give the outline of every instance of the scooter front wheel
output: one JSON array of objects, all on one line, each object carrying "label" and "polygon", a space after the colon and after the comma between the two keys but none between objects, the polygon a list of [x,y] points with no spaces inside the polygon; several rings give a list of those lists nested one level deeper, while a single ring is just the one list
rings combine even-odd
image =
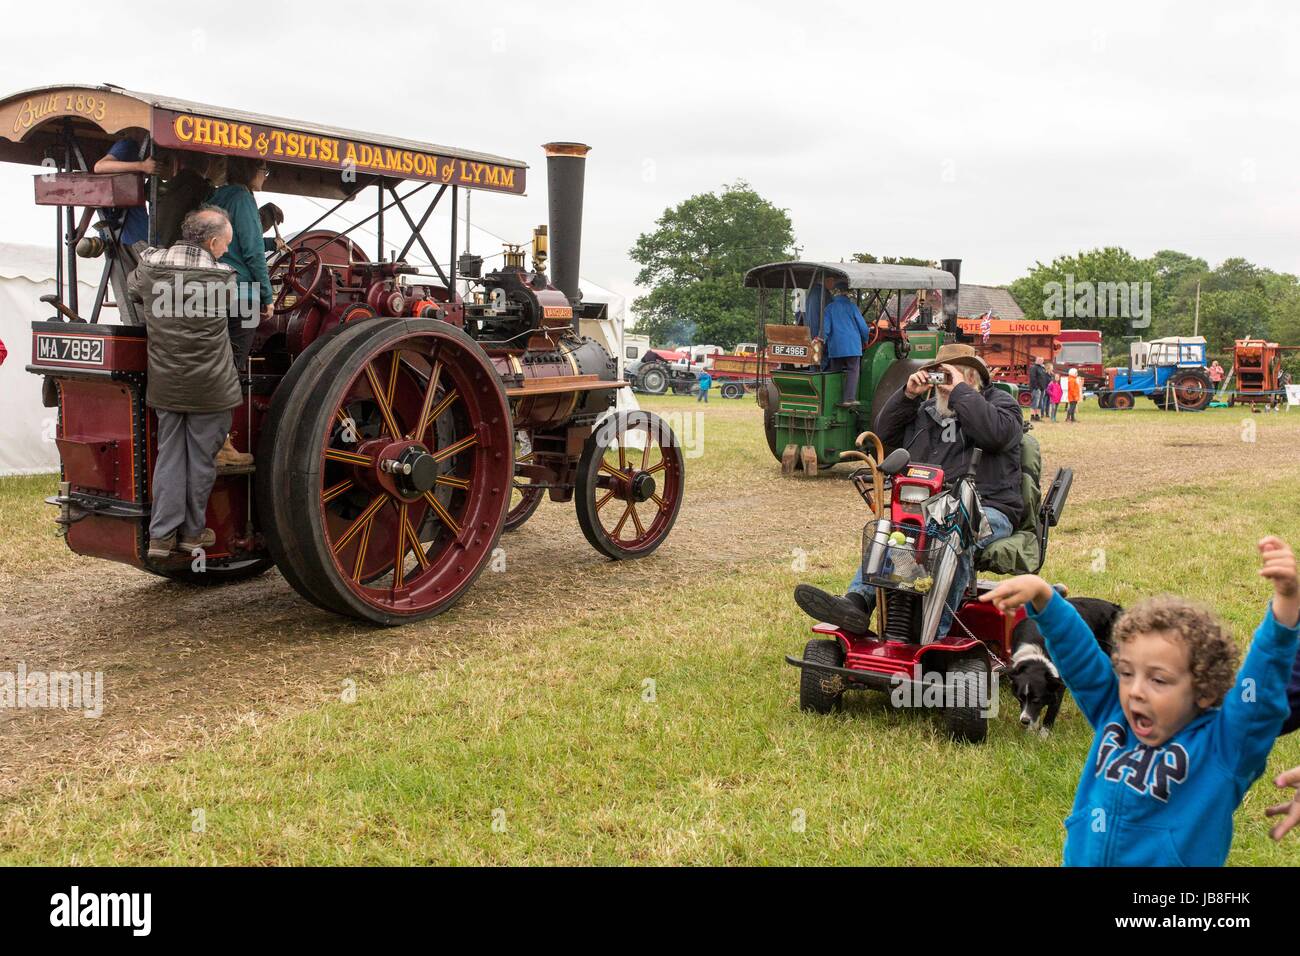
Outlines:
[{"label": "scooter front wheel", "polygon": [[[987,705],[990,686],[990,668],[987,659],[982,656],[971,656],[952,661],[946,669],[945,678],[946,698],[943,716],[948,734],[956,740],[969,743],[981,743],[986,739],[988,730]],[[992,692],[997,693],[994,685]]]}]

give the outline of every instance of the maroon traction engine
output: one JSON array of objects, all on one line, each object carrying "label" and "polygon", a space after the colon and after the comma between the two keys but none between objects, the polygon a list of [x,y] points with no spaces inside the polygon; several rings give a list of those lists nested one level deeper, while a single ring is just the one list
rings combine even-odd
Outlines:
[{"label": "maroon traction engine", "polygon": [[[73,552],[131,564],[164,577],[202,584],[250,578],[275,565],[301,596],[324,609],[388,626],[419,619],[449,608],[487,564],[502,532],[525,522],[544,498],[575,502],[579,524],[593,548],[613,560],[645,556],[657,548],[676,522],[684,487],[684,457],[672,431],[652,413],[615,411],[616,363],[603,346],[579,333],[579,318],[600,308],[582,303],[578,275],[586,145],[559,143],[546,146],[550,228],[535,231],[530,270],[519,247],[507,246],[501,268],[483,273],[481,257],[456,254],[457,200],[462,189],[523,193],[526,166],[519,161],[251,114],[105,87],[55,87],[0,99],[0,159],[52,167],[36,177],[37,203],[57,207],[60,241],[56,317],[33,324],[32,371],[45,377],[47,402],[57,402],[61,476],[58,520]],[[233,416],[234,447],[256,453],[254,468],[218,475],[206,520],[218,538],[207,554],[151,562],[146,556],[156,429],[146,398],[146,330],[98,322],[109,284],[107,267],[94,304],[83,314],[77,299],[76,249],[85,254],[87,231],[106,222],[108,207],[142,205],[158,186],[138,175],[97,176],[88,171],[114,140],[133,132],[163,169],[178,150],[259,158],[273,170],[267,184],[279,192],[329,198],[356,206],[364,189],[376,196],[375,211],[340,233],[310,225],[271,260],[274,314],[257,329],[244,404]],[[442,268],[420,231],[446,193],[451,197],[449,269]],[[397,208],[411,233],[400,252],[383,259],[384,212]],[[348,234],[372,221],[381,258],[372,260]],[[437,192],[418,221],[406,210],[406,200],[429,186]],[[102,233],[107,257],[117,254],[118,235],[112,224]],[[429,261],[423,268],[406,260],[417,243]],[[554,253],[553,279],[545,274],[548,240]],[[458,295],[457,281],[468,282],[473,294]]]}]

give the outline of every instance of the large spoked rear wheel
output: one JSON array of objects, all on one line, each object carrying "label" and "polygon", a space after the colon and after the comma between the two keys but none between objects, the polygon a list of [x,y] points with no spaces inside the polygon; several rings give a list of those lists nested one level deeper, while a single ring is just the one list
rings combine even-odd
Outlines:
[{"label": "large spoked rear wheel", "polygon": [[656,395],[661,395],[668,391],[668,376],[662,369],[656,366],[650,366],[640,373],[639,381],[640,389],[647,394]]},{"label": "large spoked rear wheel", "polygon": [[[353,349],[357,342],[379,333],[385,323],[378,321],[363,321],[341,326],[318,338],[298,356],[276,389],[270,409],[260,431],[255,484],[255,497],[260,526],[275,563],[282,575],[300,595],[322,609],[341,613],[327,590],[317,593],[306,579],[301,576],[292,557],[307,543],[296,539],[297,523],[292,520],[289,502],[294,436],[308,406],[316,400],[314,386],[341,351]],[[299,389],[298,384],[306,376],[308,385]]]},{"label": "large spoked rear wheel", "polygon": [[683,497],[685,472],[683,452],[672,430],[655,414],[642,411],[609,414],[588,438],[579,461],[575,496],[579,525],[592,547],[607,557],[617,560],[642,557],[654,551],[666,538],[676,520]]},{"label": "large spoked rear wheel", "polygon": [[322,350],[293,385],[301,401],[290,399],[276,438],[291,445],[276,461],[273,488],[288,490],[286,505],[277,518],[281,540],[273,551],[297,589],[332,610],[388,626],[427,617],[449,608],[484,568],[500,535],[509,501],[513,471],[513,433],[505,392],[487,356],[465,333],[441,321],[414,320],[364,322],[372,328],[344,333]]},{"label": "large spoked rear wheel", "polygon": [[[532,487],[532,479],[515,474],[514,478],[509,508],[505,519],[504,530],[508,532],[516,529],[524,524],[533,514],[541,504],[545,496],[545,489]],[[515,433],[515,466],[533,463],[534,458],[531,430],[518,428]]]},{"label": "large spoked rear wheel", "polygon": [[1173,377],[1172,386],[1178,409],[1182,411],[1201,411],[1208,408],[1214,396],[1214,387],[1207,373],[1200,369],[1188,369],[1179,372]]}]

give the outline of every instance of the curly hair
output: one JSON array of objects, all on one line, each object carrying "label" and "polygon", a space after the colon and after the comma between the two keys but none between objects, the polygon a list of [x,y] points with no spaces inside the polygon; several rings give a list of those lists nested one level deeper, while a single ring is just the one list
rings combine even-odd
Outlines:
[{"label": "curly hair", "polygon": [[1188,648],[1194,696],[1198,699],[1209,698],[1212,706],[1219,706],[1234,683],[1239,659],[1239,652],[1227,629],[1210,610],[1177,596],[1160,596],[1146,599],[1126,610],[1114,624],[1112,660],[1117,660],[1122,645],[1137,635],[1155,633],[1172,633]]}]

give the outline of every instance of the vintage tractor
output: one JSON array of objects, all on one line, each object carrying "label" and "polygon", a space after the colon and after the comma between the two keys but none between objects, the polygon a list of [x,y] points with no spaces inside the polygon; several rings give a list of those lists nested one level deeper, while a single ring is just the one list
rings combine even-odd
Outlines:
[{"label": "vintage tractor", "polygon": [[1215,390],[1207,370],[1206,342],[1203,336],[1162,338],[1150,341],[1130,343],[1130,367],[1106,369],[1107,384],[1097,391],[1098,404],[1101,409],[1123,410],[1132,409],[1138,396],[1147,396],[1161,410],[1201,411],[1210,406]]},{"label": "vintage tractor", "polygon": [[[0,101],[0,159],[47,167],[36,179],[37,203],[55,206],[62,245],[54,319],[33,323],[31,372],[44,376],[48,400],[58,408],[57,440],[62,462],[57,518],[71,550],[198,585],[247,578],[275,565],[300,595],[321,608],[386,626],[417,620],[449,608],[487,565],[504,527],[522,525],[544,497],[575,503],[579,526],[595,550],[612,559],[641,558],[660,546],[675,523],[684,490],[684,458],[671,430],[652,413],[615,411],[616,362],[602,346],[578,333],[583,304],[578,279],[585,145],[547,144],[550,224],[535,231],[531,269],[520,247],[508,245],[501,267],[484,273],[480,256],[457,255],[458,200],[463,189],[522,194],[527,167],[517,160],[268,117],[106,87],[54,87],[21,93]],[[147,327],[98,323],[109,280],[108,267],[88,310],[77,303],[76,253],[95,215],[157,199],[157,177],[93,175],[87,171],[115,139],[132,135],[164,168],[177,151],[255,158],[271,166],[273,189],[339,201],[332,210],[294,236],[270,264],[275,289],[272,316],[259,325],[231,437],[237,449],[256,452],[254,467],[219,474],[208,505],[207,523],[218,535],[208,553],[151,560],[146,555],[156,437],[155,417],[145,403]],[[442,198],[449,193],[451,234],[445,269],[420,231]],[[376,210],[340,233],[316,227],[332,212],[368,193]],[[410,231],[400,251],[385,258],[384,214],[395,207]],[[373,222],[380,257],[372,258],[348,234]],[[122,253],[119,228],[107,221],[101,229],[110,266]],[[406,208],[412,196],[430,187],[437,192],[418,220]],[[429,261],[422,268],[406,258],[417,244]],[[549,241],[554,256],[552,276],[545,273]]]},{"label": "vintage tractor", "polygon": [[[853,449],[856,435],[873,427],[875,416],[885,400],[948,341],[968,341],[956,324],[960,260],[944,260],[942,269],[914,266],[853,263],[787,262],[759,266],[746,273],[745,286],[759,290],[758,323],[760,337],[756,398],[764,413],[764,427],[769,448],[787,474],[801,468],[809,476],[840,462],[840,452]],[[821,287],[827,277],[847,282],[871,331],[871,341],[865,345],[856,396],[844,396],[844,372],[824,370],[819,340],[814,342],[801,305],[810,290]],[[841,407],[847,399],[857,399],[857,407]],[[888,308],[891,295],[895,296],[895,308]]]}]

